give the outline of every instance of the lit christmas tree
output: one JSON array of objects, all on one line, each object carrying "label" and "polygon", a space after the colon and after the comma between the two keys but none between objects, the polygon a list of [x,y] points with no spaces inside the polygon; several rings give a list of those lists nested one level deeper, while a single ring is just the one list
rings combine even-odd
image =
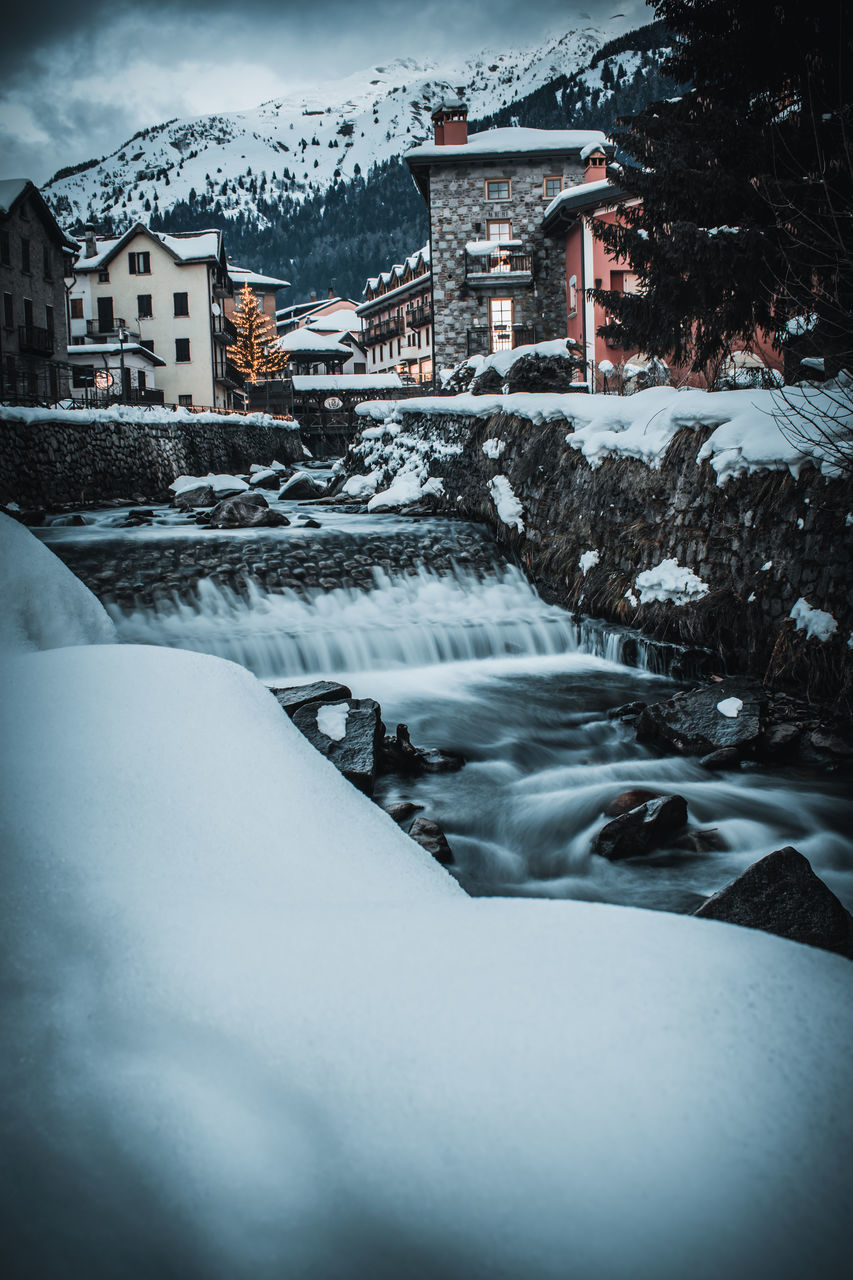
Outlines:
[{"label": "lit christmas tree", "polygon": [[237,340],[230,352],[234,365],[254,384],[273,377],[281,373],[289,357],[277,346],[277,335],[271,318],[259,309],[257,297],[247,283],[240,290],[238,307],[233,317],[238,333]]}]

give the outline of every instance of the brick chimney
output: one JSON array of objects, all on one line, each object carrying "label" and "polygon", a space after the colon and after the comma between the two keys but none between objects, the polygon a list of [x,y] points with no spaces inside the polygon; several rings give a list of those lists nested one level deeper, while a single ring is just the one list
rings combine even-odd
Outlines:
[{"label": "brick chimney", "polygon": [[93,226],[90,222],[84,227],[85,247],[84,257],[88,259],[97,255],[98,249]]},{"label": "brick chimney", "polygon": [[462,145],[468,142],[468,107],[460,98],[444,100],[432,113],[435,145]]},{"label": "brick chimney", "polygon": [[585,183],[603,180],[607,178],[606,167],[606,157],[603,149],[596,147],[587,154],[585,158],[584,179]]},{"label": "brick chimney", "polygon": [[328,290],[327,298],[330,300],[334,298],[335,294],[332,285],[329,285]]}]

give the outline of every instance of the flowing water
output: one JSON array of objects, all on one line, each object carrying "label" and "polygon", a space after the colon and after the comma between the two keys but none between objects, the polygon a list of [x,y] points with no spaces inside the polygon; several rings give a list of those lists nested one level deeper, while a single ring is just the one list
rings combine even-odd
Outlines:
[{"label": "flowing water", "polygon": [[[670,676],[672,654],[629,632],[574,618],[541,600],[518,569],[502,561],[485,531],[462,522],[355,516],[314,508],[322,529],[298,527],[308,509],[281,503],[295,525],[280,530],[207,533],[167,509],[158,510],[154,525],[123,530],[125,511],[96,512],[83,527],[56,525],[38,532],[103,598],[125,642],[180,646],[238,661],[272,686],[334,677],[346,683],[357,697],[376,697],[389,730],[405,721],[416,745],[461,751],[467,763],[460,773],[380,780],[376,798],[383,804],[409,799],[442,825],[455,856],[454,874],[471,894],[579,898],[685,911],[759,857],[785,844],[794,844],[848,906],[853,906],[853,805],[841,778],[814,770],[748,767],[722,774],[708,773],[693,759],[658,756],[636,742],[632,728],[607,712],[631,700],[656,701],[680,687]],[[633,786],[685,796],[691,826],[715,829],[724,849],[700,853],[674,848],[640,859],[611,863],[589,851],[607,803]]]}]

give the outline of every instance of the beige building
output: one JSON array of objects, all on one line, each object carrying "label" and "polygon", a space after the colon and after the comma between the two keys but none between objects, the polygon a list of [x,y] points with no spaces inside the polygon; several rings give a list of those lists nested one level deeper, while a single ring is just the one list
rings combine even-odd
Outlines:
[{"label": "beige building", "polygon": [[370,278],[365,285],[366,301],[357,309],[364,322],[363,340],[369,352],[368,369],[369,373],[385,373],[395,371],[403,377],[419,382],[431,382],[433,374],[432,343],[432,310],[430,252],[427,246],[377,277]]},{"label": "beige building", "polygon": [[84,248],[76,263],[70,303],[71,345],[108,344],[119,339],[152,350],[164,363],[157,370],[156,386],[163,392],[166,405],[242,407],[243,377],[228,358],[235,332],[224,312],[224,302],[234,292],[226,260],[222,232],[214,230],[177,234],[156,233],[138,223],[120,237],[99,240],[87,229]]}]

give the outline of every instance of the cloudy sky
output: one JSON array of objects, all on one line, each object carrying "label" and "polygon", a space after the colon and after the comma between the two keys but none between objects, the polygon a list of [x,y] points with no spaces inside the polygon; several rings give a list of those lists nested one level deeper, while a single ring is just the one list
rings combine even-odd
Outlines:
[{"label": "cloudy sky", "polygon": [[42,184],[59,167],[108,154],[139,129],[172,118],[254,106],[284,90],[310,85],[398,57],[468,56],[488,47],[524,47],[552,33],[594,25],[608,38],[654,18],[643,0],[412,0],[298,0],[148,0],[143,4],[122,0],[93,0],[75,5],[63,0],[19,0],[15,11],[5,13],[0,50],[0,176],[27,176]]}]

